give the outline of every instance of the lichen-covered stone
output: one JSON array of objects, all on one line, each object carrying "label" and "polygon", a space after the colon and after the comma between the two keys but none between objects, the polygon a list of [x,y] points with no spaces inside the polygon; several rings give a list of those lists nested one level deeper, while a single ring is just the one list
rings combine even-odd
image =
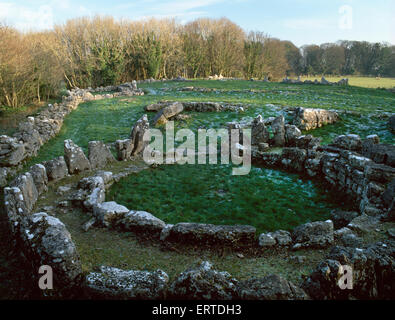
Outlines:
[{"label": "lichen-covered stone", "polygon": [[300,130],[310,130],[318,128],[324,125],[333,123],[339,120],[338,114],[332,111],[321,109],[297,108],[294,113],[294,117],[293,124],[297,126]]},{"label": "lichen-covered stone", "polygon": [[277,242],[276,241],[274,237],[270,234],[268,234],[262,233],[259,237],[259,246],[262,247],[271,247],[275,246]]},{"label": "lichen-covered stone", "polygon": [[272,124],[273,138],[273,145],[277,147],[281,147],[284,146],[285,142],[285,120],[283,116],[279,116],[274,120]]},{"label": "lichen-covered stone", "polygon": [[88,296],[97,299],[118,299],[127,300],[131,299],[148,300],[156,300],[163,299],[168,281],[169,277],[164,271],[160,270],[152,272],[145,271],[123,270],[117,268],[102,266],[99,272],[91,272],[86,276],[85,285]]},{"label": "lichen-covered stone", "polygon": [[21,234],[25,243],[24,248],[25,255],[34,266],[34,270],[38,270],[41,265],[48,265],[52,267],[54,280],[53,281],[55,290],[63,290],[67,288],[79,285],[82,278],[82,269],[79,255],[68,231],[63,223],[58,219],[43,212],[39,212],[28,217],[22,222]]},{"label": "lichen-covered stone", "polygon": [[90,164],[92,169],[96,169],[105,167],[108,164],[115,161],[115,159],[111,152],[109,147],[105,145],[102,141],[90,141],[88,147],[88,156]]},{"label": "lichen-covered stone", "polygon": [[133,149],[131,153],[132,156],[142,153],[146,146],[148,145],[149,141],[144,141],[144,137],[145,133],[149,131],[149,124],[147,115],[145,114],[138,120],[132,129],[130,137],[132,145],[133,145]]},{"label": "lichen-covered stone", "polygon": [[126,230],[138,233],[142,233],[154,238],[159,238],[162,230],[166,225],[163,221],[157,218],[151,214],[147,212],[141,211],[129,211],[124,217],[119,224]]},{"label": "lichen-covered stone", "polygon": [[179,223],[171,227],[170,234],[166,240],[184,243],[204,244],[207,245],[218,244],[222,246],[226,246],[239,247],[248,246],[255,243],[255,237],[256,229],[251,226],[237,226],[239,225],[231,226],[194,223]]},{"label": "lichen-covered stone", "polygon": [[244,300],[309,300],[308,295],[300,288],[296,286],[291,282],[277,275],[270,275],[259,279],[257,278],[253,278],[243,281],[239,282],[237,286],[238,298]]},{"label": "lichen-covered stone", "polygon": [[86,157],[82,149],[78,146],[71,140],[64,140],[64,155],[65,161],[68,167],[69,174],[77,174],[81,172],[91,170],[91,166],[89,161]]},{"label": "lichen-covered stone", "polygon": [[238,281],[232,277],[228,272],[220,272],[213,269],[213,265],[209,261],[204,261],[198,265],[190,268],[178,276],[171,285],[168,291],[168,296],[174,299],[197,300],[231,300],[237,297],[237,285]]},{"label": "lichen-covered stone", "polygon": [[294,249],[307,248],[324,248],[330,245],[334,242],[334,236],[333,234],[334,230],[333,223],[330,219],[326,221],[321,221],[304,224],[295,228],[292,233],[292,237],[294,244]]},{"label": "lichen-covered stone", "polygon": [[[339,246],[332,249],[325,260],[320,263],[309,277],[303,283],[302,288],[314,299],[324,300],[363,299],[387,299],[392,296],[395,289],[395,259],[395,244],[393,240],[389,240],[384,242],[380,242],[370,245],[367,249],[349,247],[347,248]],[[339,281],[344,272],[343,266],[347,266],[351,267],[352,273],[352,289],[342,290],[339,286]]]},{"label": "lichen-covered stone", "polygon": [[30,173],[26,173],[24,174],[19,176],[11,183],[11,187],[16,187],[21,190],[25,204],[26,207],[29,212],[32,210],[38,198],[38,192],[33,179],[32,175]]},{"label": "lichen-covered stone", "polygon": [[68,175],[68,168],[63,156],[62,156],[52,160],[44,162],[43,165],[44,165],[46,169],[47,175],[49,181],[56,181],[64,178],[64,177]]},{"label": "lichen-covered stone", "polygon": [[269,132],[265,125],[265,124],[261,115],[259,115],[252,121],[251,128],[251,144],[254,145],[258,145],[261,143],[268,143],[270,138]]},{"label": "lichen-covered stone", "polygon": [[131,156],[133,149],[134,146],[131,139],[125,139],[123,140],[117,140],[115,144],[115,146],[117,153],[117,158],[119,161],[123,161],[129,159]]},{"label": "lichen-covered stone", "polygon": [[296,144],[296,139],[300,137],[302,134],[300,130],[294,125],[285,124],[285,145],[290,146],[295,146]]},{"label": "lichen-covered stone", "polygon": [[39,194],[41,194],[47,191],[48,178],[45,166],[41,164],[36,164],[31,167],[29,172],[32,176],[34,183]]},{"label": "lichen-covered stone", "polygon": [[113,201],[107,202],[100,203],[94,206],[93,207],[93,213],[97,221],[106,227],[112,227],[116,226],[119,221],[124,218],[125,214],[127,214],[130,210],[124,206],[120,205]]},{"label": "lichen-covered stone", "polygon": [[4,190],[4,205],[11,231],[15,234],[19,228],[21,219],[29,214],[24,198],[22,191],[16,187],[5,187]]},{"label": "lichen-covered stone", "polygon": [[338,136],[333,140],[332,144],[336,147],[348,150],[360,152],[362,149],[362,141],[360,137],[358,135],[354,134],[348,134],[346,135],[342,135]]},{"label": "lichen-covered stone", "polygon": [[161,109],[160,109],[152,121],[153,125],[162,125],[166,123],[170,118],[175,116],[180,113],[184,110],[183,104],[182,104],[178,102],[175,102],[165,107]]}]

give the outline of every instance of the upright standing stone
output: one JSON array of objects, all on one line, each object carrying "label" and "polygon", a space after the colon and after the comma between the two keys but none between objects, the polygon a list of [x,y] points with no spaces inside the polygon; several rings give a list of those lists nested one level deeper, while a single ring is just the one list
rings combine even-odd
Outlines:
[{"label": "upright standing stone", "polygon": [[30,173],[26,173],[23,175],[21,175],[16,178],[11,185],[13,187],[19,188],[21,190],[27,210],[30,212],[33,208],[38,198],[38,192],[36,187],[34,183],[32,175]]},{"label": "upright standing stone", "polygon": [[269,140],[269,133],[264,123],[263,119],[261,115],[259,115],[253,120],[251,128],[251,141],[252,145],[257,145],[260,143],[267,143]]},{"label": "upright standing stone", "polygon": [[33,178],[33,180],[39,194],[41,194],[47,191],[48,178],[47,175],[44,165],[40,164],[36,164],[30,168],[30,172]]},{"label": "upright standing stone", "polygon": [[279,116],[273,121],[272,125],[273,135],[274,133],[273,142],[274,146],[279,147],[280,147],[284,146],[285,142],[285,120],[283,116]]},{"label": "upright standing stone", "polygon": [[75,174],[79,173],[83,171],[90,170],[91,168],[89,160],[86,157],[81,147],[77,146],[72,140],[65,140],[64,143],[64,151],[65,155],[64,155],[67,166],[70,174]]},{"label": "upright standing stone", "polygon": [[115,159],[110,150],[108,146],[107,146],[101,141],[90,141],[88,147],[88,153],[89,161],[91,165],[92,169],[102,168],[106,166],[108,164],[115,161]]},{"label": "upright standing stone", "polygon": [[149,125],[148,118],[146,114],[144,114],[136,123],[133,128],[130,137],[132,141],[133,149],[131,155],[133,156],[138,154],[142,152],[149,142],[150,141],[144,141],[143,139],[144,135],[149,129]]},{"label": "upright standing stone", "polygon": [[49,182],[50,181],[54,181],[62,179],[68,174],[68,170],[67,165],[63,156],[44,162],[44,164],[47,174]]}]

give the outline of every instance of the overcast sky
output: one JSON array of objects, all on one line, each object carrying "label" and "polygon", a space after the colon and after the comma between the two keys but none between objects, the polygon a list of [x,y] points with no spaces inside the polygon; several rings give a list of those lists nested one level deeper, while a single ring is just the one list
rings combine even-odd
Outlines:
[{"label": "overcast sky", "polygon": [[252,0],[85,0],[0,0],[0,21],[16,27],[21,30],[38,30],[51,28],[55,24],[62,24],[68,19],[82,16],[111,15],[117,18],[142,19],[149,17],[176,17],[179,22],[183,23],[201,17],[210,17],[217,18],[225,16],[235,22],[247,31],[258,30],[283,40],[290,40],[299,46],[304,44],[334,42],[341,39],[350,40],[364,40],[372,42],[389,42],[395,45],[395,0]]}]

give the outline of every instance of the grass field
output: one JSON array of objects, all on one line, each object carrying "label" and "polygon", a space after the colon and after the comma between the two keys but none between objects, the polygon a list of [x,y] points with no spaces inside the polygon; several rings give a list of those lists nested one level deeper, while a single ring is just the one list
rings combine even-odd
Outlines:
[{"label": "grass field", "polygon": [[298,225],[310,221],[325,220],[329,218],[330,210],[342,204],[336,201],[335,197],[324,189],[308,180],[303,180],[296,175],[273,170],[254,167],[248,175],[242,176],[231,176],[231,165],[164,165],[159,168],[150,169],[123,179],[111,188],[106,200],[115,201],[131,209],[150,212],[167,223],[192,222],[230,225],[235,224],[255,226],[260,233],[282,229],[291,230]]},{"label": "grass field", "polygon": [[[336,82],[344,78],[349,78],[349,85],[367,88],[395,88],[395,78],[368,77],[348,76],[340,76],[336,77],[332,76],[325,76],[325,79],[331,82]],[[301,77],[302,81],[306,80],[310,80],[314,81],[316,78],[319,82],[321,79],[321,77],[313,77]]]}]

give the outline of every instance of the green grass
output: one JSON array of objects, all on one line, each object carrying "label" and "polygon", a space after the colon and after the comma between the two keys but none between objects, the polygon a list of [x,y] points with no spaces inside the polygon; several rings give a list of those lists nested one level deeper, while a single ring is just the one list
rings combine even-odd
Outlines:
[{"label": "green grass", "polygon": [[[395,87],[395,78],[381,78],[371,77],[351,76],[325,76],[325,79],[331,82],[336,82],[344,78],[349,78],[349,85],[353,86],[357,86],[367,88],[391,88]],[[318,77],[301,77],[302,81],[306,80],[310,80],[314,81],[316,78],[319,82],[322,78],[317,76]]]},{"label": "green grass", "polygon": [[311,221],[328,219],[331,209],[341,204],[334,201],[334,197],[308,180],[303,180],[296,175],[268,169],[253,167],[249,175],[241,176],[231,176],[231,165],[164,165],[159,168],[146,170],[136,175],[132,175],[123,179],[111,188],[106,198],[124,205],[132,210],[148,211],[168,223],[190,222],[232,225],[232,224],[251,225],[255,226],[259,232],[272,231],[280,229],[292,230],[295,226]]}]

